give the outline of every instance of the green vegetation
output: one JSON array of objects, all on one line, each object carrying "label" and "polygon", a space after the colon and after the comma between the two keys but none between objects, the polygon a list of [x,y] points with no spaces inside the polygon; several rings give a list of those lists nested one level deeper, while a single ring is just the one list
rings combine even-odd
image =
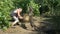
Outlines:
[{"label": "green vegetation", "polygon": [[10,25],[8,19],[9,21],[10,17],[9,14],[11,13],[9,13],[12,8],[14,8],[13,3],[11,0],[0,0],[0,28],[3,28],[3,30],[5,26],[7,29]]},{"label": "green vegetation", "polygon": [[[7,28],[10,26],[9,20],[11,20],[10,14],[11,10],[15,9],[16,8],[21,7],[23,9],[23,13],[28,13],[28,7],[31,6],[32,6],[34,15],[37,16],[41,15],[39,14],[39,10],[40,6],[45,6],[46,4],[49,8],[49,11],[45,13],[45,16],[52,17],[53,16],[57,17],[55,20],[55,17],[52,21],[55,25],[56,23],[58,27],[60,24],[60,22],[58,25],[57,21],[58,21],[58,23],[60,18],[57,16],[60,16],[60,3],[59,2],[60,0],[17,0],[19,1],[15,0],[0,0],[0,28],[4,28],[2,29]],[[54,20],[54,21],[53,22],[53,20]],[[56,22],[55,23],[55,21],[56,21]],[[53,27],[54,27],[54,26],[53,25]]]}]

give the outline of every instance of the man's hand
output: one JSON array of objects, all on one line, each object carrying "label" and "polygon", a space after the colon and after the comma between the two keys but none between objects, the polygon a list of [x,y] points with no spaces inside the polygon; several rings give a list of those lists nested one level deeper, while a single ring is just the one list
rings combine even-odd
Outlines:
[{"label": "man's hand", "polygon": [[23,19],[23,17],[21,16],[18,18]]}]

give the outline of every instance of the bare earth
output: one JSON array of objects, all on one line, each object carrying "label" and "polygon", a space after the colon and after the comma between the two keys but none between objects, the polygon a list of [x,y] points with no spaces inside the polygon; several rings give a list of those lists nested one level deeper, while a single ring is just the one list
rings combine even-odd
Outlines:
[{"label": "bare earth", "polygon": [[[25,24],[28,29],[28,30],[23,28],[19,26],[17,26],[9,28],[4,32],[1,30],[0,29],[0,34],[37,34],[39,32],[30,30],[32,29],[29,23],[27,23]],[[40,17],[39,17],[35,19],[37,20],[34,21],[34,24],[38,27],[39,27],[41,19],[40,21]]]}]

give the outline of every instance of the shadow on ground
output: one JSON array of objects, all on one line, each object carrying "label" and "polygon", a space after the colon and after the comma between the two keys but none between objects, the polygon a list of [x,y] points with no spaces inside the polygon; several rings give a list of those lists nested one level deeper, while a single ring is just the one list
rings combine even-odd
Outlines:
[{"label": "shadow on ground", "polygon": [[36,34],[60,34],[60,16],[49,16],[51,17],[46,17],[43,19],[44,18],[40,18],[44,20],[41,22],[40,23],[39,27],[37,27],[36,26],[35,31],[39,32]]}]

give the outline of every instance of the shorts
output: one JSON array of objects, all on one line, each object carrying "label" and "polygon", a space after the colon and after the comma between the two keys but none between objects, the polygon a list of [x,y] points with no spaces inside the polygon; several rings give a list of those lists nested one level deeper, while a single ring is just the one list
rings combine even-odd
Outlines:
[{"label": "shorts", "polygon": [[14,13],[10,15],[12,16],[10,17],[16,16],[17,17],[19,16],[15,13]]}]

